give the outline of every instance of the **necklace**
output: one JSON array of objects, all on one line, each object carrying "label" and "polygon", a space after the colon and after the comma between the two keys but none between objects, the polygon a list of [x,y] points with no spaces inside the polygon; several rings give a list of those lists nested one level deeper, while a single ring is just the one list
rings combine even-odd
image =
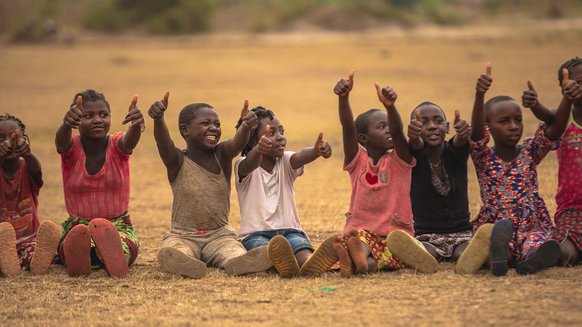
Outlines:
[{"label": "necklace", "polygon": [[440,160],[436,163],[434,165],[429,159],[429,164],[432,169],[435,169],[439,167],[442,163],[442,159]]}]

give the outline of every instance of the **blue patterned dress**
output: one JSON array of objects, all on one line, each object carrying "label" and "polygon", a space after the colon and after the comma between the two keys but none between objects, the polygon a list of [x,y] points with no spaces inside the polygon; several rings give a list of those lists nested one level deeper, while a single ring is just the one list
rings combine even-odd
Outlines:
[{"label": "blue patterned dress", "polygon": [[550,238],[552,227],[549,213],[544,202],[539,193],[536,167],[551,149],[552,143],[545,135],[546,124],[541,123],[534,136],[526,138],[517,157],[509,163],[498,157],[492,148],[487,145],[490,139],[489,128],[485,127],[485,138],[471,144],[471,156],[475,166],[483,204],[477,217],[473,222],[474,231],[484,223],[494,223],[499,220],[507,219],[513,222],[513,235],[510,244],[510,250],[513,256],[518,262],[524,260],[529,250],[540,246],[546,239]]}]

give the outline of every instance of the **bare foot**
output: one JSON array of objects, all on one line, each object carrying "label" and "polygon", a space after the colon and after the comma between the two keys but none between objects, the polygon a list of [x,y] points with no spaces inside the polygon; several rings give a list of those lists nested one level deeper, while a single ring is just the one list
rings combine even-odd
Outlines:
[{"label": "bare foot", "polygon": [[334,241],[332,246],[336,254],[339,259],[340,265],[340,272],[342,277],[346,278],[350,278],[353,276],[352,265],[352,261],[347,250],[344,247],[342,243],[342,238],[339,234]]},{"label": "bare foot", "polygon": [[349,254],[356,268],[356,273],[367,273],[368,269],[367,256],[362,245],[363,245],[359,238],[358,232],[355,228],[350,231],[350,235],[347,242]]}]

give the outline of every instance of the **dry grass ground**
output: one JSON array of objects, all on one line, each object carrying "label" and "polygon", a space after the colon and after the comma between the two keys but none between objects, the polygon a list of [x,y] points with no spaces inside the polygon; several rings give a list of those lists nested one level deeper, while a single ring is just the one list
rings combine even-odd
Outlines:
[{"label": "dry grass ground", "polygon": [[[244,99],[273,109],[286,127],[290,150],[312,145],[321,130],[335,149],[331,160],[320,159],[307,167],[305,175],[296,182],[297,201],[304,228],[316,243],[341,230],[350,195],[348,175],[342,171],[341,131],[337,115],[337,99],[331,90],[338,79],[345,76],[352,67],[356,72],[352,103],[355,114],[379,105],[372,85],[375,80],[392,86],[399,92],[398,107],[407,123],[411,108],[425,99],[442,105],[450,118],[457,108],[465,119],[469,119],[475,82],[486,60],[492,60],[494,83],[490,94],[507,94],[519,99],[528,79],[532,80],[545,104],[556,106],[561,98],[555,74],[560,63],[582,52],[579,23],[577,28],[556,29],[508,28],[492,34],[477,30],[467,34],[433,33],[428,38],[418,33],[375,33],[305,37],[300,35],[249,37],[220,36],[163,40],[141,39],[90,39],[71,46],[1,46],[0,51],[0,101],[5,111],[23,118],[35,152],[42,160],[45,184],[40,195],[40,217],[60,223],[66,216],[61,184],[60,161],[53,144],[54,132],[78,89],[93,88],[104,92],[112,107],[113,119],[112,132],[122,129],[121,122],[133,94],[139,94],[139,104],[145,115],[150,104],[170,89],[170,108],[166,114],[175,142],[184,145],[177,132],[177,114],[186,103],[207,102],[216,107],[223,122],[223,137],[231,136]],[[85,278],[68,278],[63,267],[53,266],[47,276],[22,275],[16,278],[0,278],[0,325],[42,325],[368,325],[385,323],[391,325],[580,325],[582,317],[581,268],[554,268],[532,276],[518,276],[512,270],[506,278],[494,278],[484,271],[474,276],[455,276],[452,264],[442,264],[440,272],[429,276],[406,270],[343,280],[334,272],[320,278],[282,280],[272,273],[233,278],[213,268],[202,280],[189,280],[160,272],[155,257],[161,236],[169,228],[172,197],[164,169],[156,150],[150,123],[132,159],[132,193],[130,211],[142,244],[139,258],[125,280],[110,279],[100,270]],[[557,168],[555,155],[551,153],[539,168],[541,193],[553,213]],[[473,215],[478,211],[480,202],[474,170],[470,171],[470,204]],[[238,203],[233,189],[230,221],[237,229],[239,224]],[[526,135],[530,135],[538,123],[526,112]]]}]

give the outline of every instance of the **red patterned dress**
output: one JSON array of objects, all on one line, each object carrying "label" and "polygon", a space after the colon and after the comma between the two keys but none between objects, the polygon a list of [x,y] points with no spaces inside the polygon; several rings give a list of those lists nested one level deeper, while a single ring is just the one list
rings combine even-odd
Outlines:
[{"label": "red patterned dress", "polygon": [[582,126],[575,122],[572,113],[566,130],[561,140],[557,153],[558,162],[559,166],[558,177],[559,182],[556,197],[556,201],[558,206],[555,218],[556,230],[553,237],[560,242],[569,237],[580,251],[582,248]]}]

